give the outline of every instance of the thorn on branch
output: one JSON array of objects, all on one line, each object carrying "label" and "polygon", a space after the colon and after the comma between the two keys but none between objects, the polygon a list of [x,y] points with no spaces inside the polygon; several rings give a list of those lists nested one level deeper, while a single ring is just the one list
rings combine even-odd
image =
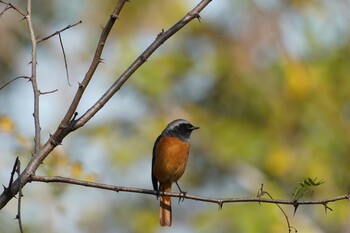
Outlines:
[{"label": "thorn on branch", "polygon": [[[14,177],[19,161],[19,159],[17,155],[12,171],[11,170],[11,175],[8,187],[7,189],[10,190],[12,189],[12,185]],[[5,191],[6,189],[4,185]]]},{"label": "thorn on branch", "polygon": [[13,9],[19,13],[21,15],[25,17],[25,14],[22,12],[16,7],[10,3],[7,3],[3,1],[0,1],[0,3],[2,3],[6,5],[7,5],[4,10],[0,13],[0,16],[6,11],[9,9]]},{"label": "thorn on branch", "polygon": [[115,20],[119,19],[118,15],[116,14],[112,14],[110,17]]},{"label": "thorn on branch", "polygon": [[74,112],[74,114],[72,120],[73,121],[75,121],[76,117],[78,116],[78,112]]},{"label": "thorn on branch", "polygon": [[293,204],[294,208],[293,216],[294,215],[295,215],[296,212],[299,206],[299,204],[297,200],[294,200]]},{"label": "thorn on branch", "polygon": [[327,202],[323,204],[325,209],[325,213],[327,214],[327,210],[333,211],[333,209],[329,207]]},{"label": "thorn on branch", "polygon": [[2,184],[4,191],[2,192],[7,193],[9,190],[6,186]]},{"label": "thorn on branch", "polygon": [[265,194],[267,193],[263,190],[263,188],[264,184],[262,182],[260,189],[258,190],[257,197],[260,198]]},{"label": "thorn on branch", "polygon": [[157,39],[164,34],[164,29],[162,29],[160,33],[157,35],[156,39]]},{"label": "thorn on branch", "polygon": [[223,203],[225,203],[221,200],[217,200],[217,203],[219,207],[219,210],[222,210],[223,206]]},{"label": "thorn on branch", "polygon": [[194,13],[190,12],[189,15],[190,16],[196,18],[201,24],[201,18],[199,14],[198,13]]}]

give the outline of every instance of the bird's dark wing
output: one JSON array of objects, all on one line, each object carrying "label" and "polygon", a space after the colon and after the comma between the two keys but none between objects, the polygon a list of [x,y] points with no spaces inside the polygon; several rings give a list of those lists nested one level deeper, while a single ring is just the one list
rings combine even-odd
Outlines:
[{"label": "bird's dark wing", "polygon": [[153,169],[156,157],[156,147],[158,143],[159,142],[162,135],[159,135],[157,138],[153,147],[152,158],[152,162],[151,173],[153,188],[156,191],[158,191],[158,182],[156,178],[153,173]]}]

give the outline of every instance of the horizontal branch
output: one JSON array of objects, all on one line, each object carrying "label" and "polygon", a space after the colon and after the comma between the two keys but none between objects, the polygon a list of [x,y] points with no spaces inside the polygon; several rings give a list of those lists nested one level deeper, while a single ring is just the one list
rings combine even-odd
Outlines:
[{"label": "horizontal branch", "polygon": [[329,198],[321,200],[287,200],[267,198],[255,197],[224,198],[217,198],[200,196],[180,193],[166,192],[160,192],[148,189],[119,186],[112,185],[81,180],[70,178],[58,176],[49,177],[47,176],[39,176],[35,175],[30,177],[30,182],[60,183],[64,183],[82,186],[94,188],[119,192],[123,192],[138,193],[158,196],[160,194],[168,196],[177,197],[184,199],[188,199],[205,202],[218,204],[221,208],[224,203],[252,202],[263,203],[279,204],[296,206],[305,205],[326,205],[331,202],[334,202],[342,200],[346,200],[350,201],[350,194]]}]

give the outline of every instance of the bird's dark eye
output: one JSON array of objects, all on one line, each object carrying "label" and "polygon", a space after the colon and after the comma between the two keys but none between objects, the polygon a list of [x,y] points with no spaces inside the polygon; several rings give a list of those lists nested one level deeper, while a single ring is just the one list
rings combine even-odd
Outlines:
[{"label": "bird's dark eye", "polygon": [[183,130],[189,129],[193,127],[191,124],[185,123],[183,123],[179,125],[180,130],[181,129],[185,129]]}]

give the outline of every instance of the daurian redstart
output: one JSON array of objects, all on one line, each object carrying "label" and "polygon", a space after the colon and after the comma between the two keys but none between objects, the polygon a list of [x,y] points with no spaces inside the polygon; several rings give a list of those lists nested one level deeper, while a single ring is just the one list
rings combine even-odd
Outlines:
[{"label": "daurian redstart", "polygon": [[[182,191],[178,185],[177,182],[184,173],[188,159],[190,147],[190,136],[193,130],[199,129],[199,127],[194,126],[188,121],[181,119],[177,119],[167,125],[167,126],[157,138],[153,148],[152,167],[152,179],[153,187],[155,191],[171,192],[172,183],[175,182],[181,193]],[[160,226],[171,226],[172,222],[171,200],[171,196],[164,196],[160,195]]]}]

